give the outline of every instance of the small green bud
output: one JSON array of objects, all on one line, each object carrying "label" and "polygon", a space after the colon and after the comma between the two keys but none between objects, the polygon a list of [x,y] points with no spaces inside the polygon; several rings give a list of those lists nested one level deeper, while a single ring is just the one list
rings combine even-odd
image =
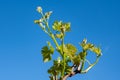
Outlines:
[{"label": "small green bud", "polygon": [[39,23],[40,27],[43,29],[45,29],[45,26],[41,23]]},{"label": "small green bud", "polygon": [[38,5],[37,10],[40,14],[42,12],[42,8],[39,6]]},{"label": "small green bud", "polygon": [[48,11],[50,12],[45,13],[45,18],[48,19],[49,19],[49,18],[52,13],[52,11]]},{"label": "small green bud", "polygon": [[35,25],[36,24],[39,24],[41,22],[38,20],[34,20]]},{"label": "small green bud", "polygon": [[83,41],[83,43],[87,44],[85,43],[87,43],[87,39],[85,38]]},{"label": "small green bud", "polygon": [[58,62],[59,64],[61,60],[59,56],[57,60]]},{"label": "small green bud", "polygon": [[42,23],[43,22],[43,18],[39,19],[39,22]]},{"label": "small green bud", "polygon": [[35,25],[36,24],[39,24],[43,22],[43,19],[42,18],[38,20],[34,20]]}]

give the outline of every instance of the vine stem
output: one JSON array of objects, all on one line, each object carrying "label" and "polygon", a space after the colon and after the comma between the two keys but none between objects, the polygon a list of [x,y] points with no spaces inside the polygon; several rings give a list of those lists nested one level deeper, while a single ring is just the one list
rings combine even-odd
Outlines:
[{"label": "vine stem", "polygon": [[64,46],[64,37],[65,33],[63,29],[63,33],[62,31],[63,35],[62,40],[62,48],[63,60],[63,68],[61,76],[63,78],[64,77],[65,67],[65,59]]},{"label": "vine stem", "polygon": [[51,32],[48,21],[46,20],[43,13],[41,11],[42,18],[43,16],[44,23],[47,29],[47,32],[45,29],[44,32],[46,33],[51,37],[57,48],[57,50],[60,50],[60,54],[62,57],[62,54],[58,43],[53,33]]},{"label": "vine stem", "polygon": [[86,69],[80,72],[83,74],[83,73],[87,73],[90,69],[98,63],[99,59],[99,57],[97,57],[96,61],[92,64]]},{"label": "vine stem", "polygon": [[84,53],[85,55],[82,61],[81,71],[79,72],[83,71],[85,63],[86,55],[86,53]]},{"label": "vine stem", "polygon": [[[57,48],[57,50],[60,50],[59,44],[58,43],[54,35],[55,34],[50,34],[50,36],[54,42]],[[60,53],[61,55],[63,54],[61,53]]]}]

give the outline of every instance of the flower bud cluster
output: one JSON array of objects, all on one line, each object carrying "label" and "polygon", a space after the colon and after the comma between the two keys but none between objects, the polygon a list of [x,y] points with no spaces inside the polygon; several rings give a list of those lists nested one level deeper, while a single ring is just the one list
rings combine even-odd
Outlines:
[{"label": "flower bud cluster", "polygon": [[42,7],[38,6],[37,9],[37,10],[40,14],[42,11]]}]

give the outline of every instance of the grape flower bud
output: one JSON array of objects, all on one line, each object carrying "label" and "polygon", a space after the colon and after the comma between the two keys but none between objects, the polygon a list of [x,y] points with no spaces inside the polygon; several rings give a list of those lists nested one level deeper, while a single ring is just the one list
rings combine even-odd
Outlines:
[{"label": "grape flower bud", "polygon": [[37,10],[40,14],[42,11],[42,7],[38,6],[37,9]]}]

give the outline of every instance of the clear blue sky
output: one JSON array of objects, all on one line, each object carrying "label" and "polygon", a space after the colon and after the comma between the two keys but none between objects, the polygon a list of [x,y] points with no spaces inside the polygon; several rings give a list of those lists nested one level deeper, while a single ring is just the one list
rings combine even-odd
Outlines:
[{"label": "clear blue sky", "polygon": [[88,40],[89,41],[101,46],[103,51],[103,55],[100,60],[98,64],[86,74],[84,75],[79,75],[67,80],[120,80],[120,47],[120,1],[118,0],[0,0],[0,80],[49,80],[47,72],[47,68],[48,69],[50,64],[48,63],[44,64],[42,61],[42,57],[40,53],[41,48],[46,44],[46,41],[50,40],[47,35],[43,33],[39,26],[33,23],[34,19],[38,19],[40,17],[38,13],[36,11],[36,7],[38,6],[42,6],[45,12],[46,11],[52,10],[54,12],[53,13],[50,20],[51,20],[50,25],[55,20],[61,20],[65,22],[71,22],[71,26],[72,30],[71,33],[67,34],[66,39],[66,41],[71,42],[78,47],[79,47],[78,42],[80,42],[83,38],[87,38]]}]

